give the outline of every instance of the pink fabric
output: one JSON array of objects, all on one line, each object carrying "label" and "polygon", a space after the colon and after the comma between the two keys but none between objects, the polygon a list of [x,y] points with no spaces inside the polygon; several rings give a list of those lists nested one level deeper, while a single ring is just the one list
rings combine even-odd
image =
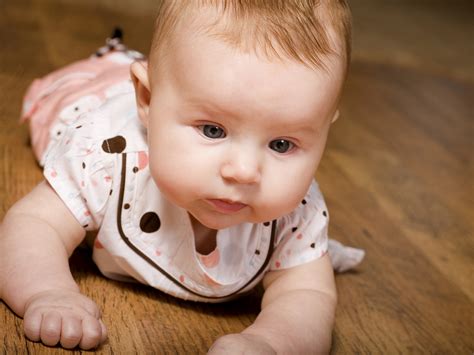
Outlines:
[{"label": "pink fabric", "polygon": [[[35,156],[40,162],[51,138],[51,128],[55,122],[61,119],[61,112],[80,98],[84,96],[96,96],[101,102],[105,101],[107,89],[113,85],[130,79],[129,68],[132,60],[123,53],[112,52],[100,57],[91,57],[71,64],[53,72],[40,79],[35,79],[28,89],[24,98],[21,122],[29,121],[31,141]],[[72,118],[63,118],[64,122]]]}]

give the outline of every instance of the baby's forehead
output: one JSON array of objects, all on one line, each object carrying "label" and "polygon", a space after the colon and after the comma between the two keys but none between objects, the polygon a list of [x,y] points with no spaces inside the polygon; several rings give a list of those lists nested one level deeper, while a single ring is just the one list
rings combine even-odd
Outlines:
[{"label": "baby's forehead", "polygon": [[272,125],[298,124],[298,120],[307,124],[309,119],[315,117],[328,117],[338,99],[342,80],[342,65],[335,62],[327,62],[331,72],[312,69],[294,60],[269,59],[252,53],[244,53],[234,50],[223,41],[203,35],[182,38],[178,46],[172,49],[167,57],[156,82],[158,93],[160,85],[171,88],[174,97],[178,97],[178,106],[185,105],[192,108],[205,108],[210,117],[222,114],[229,117],[265,117]]}]

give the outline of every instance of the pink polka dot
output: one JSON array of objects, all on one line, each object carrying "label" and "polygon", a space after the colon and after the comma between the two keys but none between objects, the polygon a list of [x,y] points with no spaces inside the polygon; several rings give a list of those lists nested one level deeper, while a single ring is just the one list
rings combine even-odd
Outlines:
[{"label": "pink polka dot", "polygon": [[201,254],[200,259],[204,266],[205,266],[208,268],[212,268],[218,265],[220,258],[220,253],[218,249],[217,248],[209,254],[207,255],[202,255]]},{"label": "pink polka dot", "polygon": [[220,284],[211,278],[206,274],[204,274],[204,279],[207,285],[214,287],[216,286],[220,286],[222,284]]},{"label": "pink polka dot", "polygon": [[138,153],[138,168],[141,170],[145,168],[148,164],[148,156],[146,152],[142,151]]},{"label": "pink polka dot", "polygon": [[90,211],[86,210],[84,213],[84,217],[85,216],[87,217],[91,215]]},{"label": "pink polka dot", "polygon": [[298,240],[300,240],[304,237],[303,236],[302,234],[298,234],[297,237]]},{"label": "pink polka dot", "polygon": [[110,176],[105,176],[104,178],[105,182],[110,182],[112,179],[112,177]]},{"label": "pink polka dot", "polygon": [[182,274],[179,278],[179,280],[182,284],[183,282],[184,284],[185,278]]},{"label": "pink polka dot", "polygon": [[81,181],[80,184],[81,187],[85,187],[85,182],[83,181]]},{"label": "pink polka dot", "polygon": [[275,265],[277,268],[280,268],[281,264],[278,260],[277,262],[276,260]]},{"label": "pink polka dot", "polygon": [[96,180],[95,179],[91,179],[91,182],[94,187],[96,187],[98,184]]},{"label": "pink polka dot", "polygon": [[161,256],[162,254],[160,250],[156,250],[155,253],[156,256]]},{"label": "pink polka dot", "polygon": [[104,247],[101,243],[97,237],[94,242],[94,247],[98,249],[103,249]]},{"label": "pink polka dot", "polygon": [[50,173],[50,176],[54,178],[57,177],[57,172],[54,170],[53,169]]}]

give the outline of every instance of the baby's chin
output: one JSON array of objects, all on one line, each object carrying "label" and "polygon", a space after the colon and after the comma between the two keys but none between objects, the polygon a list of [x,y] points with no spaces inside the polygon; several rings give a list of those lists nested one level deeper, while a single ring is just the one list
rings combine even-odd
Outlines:
[{"label": "baby's chin", "polygon": [[195,216],[193,215],[196,220],[202,225],[207,228],[215,230],[220,230],[232,227],[242,223],[243,223],[247,222],[245,220],[233,218],[227,218],[229,217],[225,216],[222,218],[200,218],[199,216]]},{"label": "baby's chin", "polygon": [[274,218],[269,217],[267,218],[262,217],[258,218],[248,218],[240,217],[235,215],[223,216],[219,216],[215,218],[201,217],[193,215],[194,218],[201,224],[209,229],[220,230],[233,227],[245,223],[250,223],[254,224],[271,222]]}]

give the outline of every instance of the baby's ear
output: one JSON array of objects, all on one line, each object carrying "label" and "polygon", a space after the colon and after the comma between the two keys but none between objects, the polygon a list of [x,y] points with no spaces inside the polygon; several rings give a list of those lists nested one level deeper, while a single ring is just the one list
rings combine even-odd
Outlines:
[{"label": "baby's ear", "polygon": [[135,88],[138,115],[145,127],[148,127],[149,114],[149,110],[151,95],[149,79],[148,74],[148,63],[145,61],[137,61],[132,63],[130,70],[131,77]]},{"label": "baby's ear", "polygon": [[340,114],[339,109],[337,109],[334,114],[332,118],[331,123],[333,123],[339,118]]}]

